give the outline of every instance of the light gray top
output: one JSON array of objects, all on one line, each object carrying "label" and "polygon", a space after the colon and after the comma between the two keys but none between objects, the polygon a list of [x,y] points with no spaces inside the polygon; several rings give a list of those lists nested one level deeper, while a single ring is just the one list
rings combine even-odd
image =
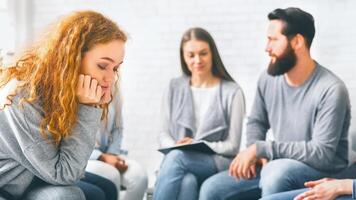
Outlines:
[{"label": "light gray top", "polygon": [[95,148],[90,157],[90,160],[98,160],[100,156],[104,153],[109,153],[117,155],[123,154],[123,155],[127,154],[127,151],[121,148],[122,144],[123,136],[123,128],[122,111],[122,107],[121,100],[119,94],[115,94],[112,101],[109,105],[108,110],[107,120],[103,120],[97,133],[96,134],[96,139]]},{"label": "light gray top", "polygon": [[79,105],[79,111],[77,117],[77,122],[70,137],[62,140],[58,147],[54,145],[49,135],[49,139],[45,139],[41,136],[39,124],[43,118],[43,111],[39,104],[35,104],[23,103],[23,109],[18,106],[19,98],[23,96],[21,93],[14,97],[12,105],[7,107],[2,111],[0,111],[0,187],[17,198],[21,196],[35,176],[51,184],[58,185],[66,185],[75,183],[83,176],[88,159],[94,147],[95,135],[99,126],[102,109],[98,109],[90,106]]},{"label": "light gray top", "polygon": [[245,103],[242,89],[234,82],[222,80],[219,86],[218,91],[212,101],[204,118],[201,119],[201,132],[198,137],[195,137],[197,129],[195,121],[195,116],[193,99],[190,87],[190,77],[183,76],[178,78],[172,79],[167,93],[165,93],[161,109],[161,130],[158,139],[161,148],[174,146],[177,140],[187,136],[193,137],[195,141],[205,141],[217,154],[213,156],[218,170],[223,170],[227,168],[232,158],[238,153],[240,146],[243,121],[245,113]]},{"label": "light gray top", "polygon": [[[283,76],[272,77],[265,72],[260,77],[252,111],[249,117],[246,129],[247,139],[247,145],[256,143],[258,157],[265,157],[271,160],[275,159],[284,158],[294,159],[303,162],[316,169],[327,172],[334,172],[339,171],[347,166],[348,162],[348,143],[347,139],[350,122],[350,105],[348,92],[343,82],[335,75],[330,71],[316,63],[316,68],[310,77],[299,87],[290,87]],[[271,128],[275,141],[264,141],[266,138],[266,132]]]}]

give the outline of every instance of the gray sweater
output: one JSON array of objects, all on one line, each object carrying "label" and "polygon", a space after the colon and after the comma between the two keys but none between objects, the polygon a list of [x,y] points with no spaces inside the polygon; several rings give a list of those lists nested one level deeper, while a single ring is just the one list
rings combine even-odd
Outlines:
[{"label": "gray sweater", "polygon": [[198,137],[194,137],[197,129],[195,122],[195,116],[192,92],[190,88],[190,78],[186,76],[182,76],[171,80],[168,91],[164,96],[161,111],[162,116],[161,125],[161,130],[159,136],[159,140],[160,148],[174,146],[177,140],[187,136],[193,137],[197,141],[205,141],[207,145],[211,147],[216,153],[214,156],[215,163],[219,171],[227,169],[233,157],[238,153],[240,145],[243,120],[245,113],[245,103],[243,93],[241,88],[238,84],[231,81],[221,80],[217,94],[211,102],[206,115],[202,121],[202,132]]},{"label": "gray sweater", "polygon": [[37,104],[23,103],[23,110],[18,104],[21,94],[18,94],[13,100],[13,104],[0,112],[0,188],[8,192],[17,198],[20,198],[35,176],[51,184],[58,185],[64,185],[73,184],[83,176],[86,164],[94,147],[95,135],[99,126],[102,110],[92,107],[79,104],[78,121],[73,130],[72,134],[67,138],[62,140],[58,148],[53,144],[51,138],[45,139],[41,136],[39,126],[44,114],[42,108]]},{"label": "gray sweater", "polygon": [[[291,87],[286,82],[284,76],[273,77],[264,72],[259,79],[257,92],[251,114],[248,119],[246,130],[247,136],[247,145],[257,143],[257,157],[265,157],[271,160],[282,158],[287,158],[300,161],[316,169],[326,172],[336,172],[346,167],[348,163],[348,143],[347,138],[350,121],[350,105],[348,92],[343,82],[331,72],[317,63],[316,68],[308,80],[299,87]],[[275,141],[265,141],[267,131],[271,128]]]}]

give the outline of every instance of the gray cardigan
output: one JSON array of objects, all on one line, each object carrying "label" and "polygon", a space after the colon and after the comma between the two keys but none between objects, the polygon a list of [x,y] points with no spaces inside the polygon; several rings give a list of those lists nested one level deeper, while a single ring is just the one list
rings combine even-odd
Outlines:
[{"label": "gray cardigan", "polygon": [[[217,154],[214,155],[214,160],[219,171],[227,169],[232,159],[239,151],[243,122],[245,111],[245,103],[242,90],[236,83],[229,81],[221,80],[217,95],[213,100],[207,112],[208,113],[202,121],[202,132],[196,140],[205,141]],[[164,96],[163,102],[161,110],[162,120],[161,130],[159,136],[160,148],[172,146],[180,139],[187,136],[194,136],[196,131],[195,122],[195,117],[192,93],[190,87],[190,77],[184,76],[171,80],[168,91]]]},{"label": "gray cardigan", "polygon": [[16,198],[20,198],[35,176],[51,184],[58,185],[64,185],[73,184],[83,176],[87,161],[94,147],[95,135],[99,126],[102,110],[92,107],[79,104],[78,121],[73,130],[72,134],[67,138],[62,140],[58,148],[53,144],[50,135],[48,140],[41,137],[39,125],[44,115],[42,108],[37,104],[24,103],[22,109],[18,105],[21,93],[13,98],[13,104],[0,111],[0,188],[11,194]]}]

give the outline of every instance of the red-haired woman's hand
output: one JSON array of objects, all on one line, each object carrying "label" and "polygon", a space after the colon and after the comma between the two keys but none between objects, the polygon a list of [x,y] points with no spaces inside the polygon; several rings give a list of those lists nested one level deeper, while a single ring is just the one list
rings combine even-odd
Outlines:
[{"label": "red-haired woman's hand", "polygon": [[99,85],[97,80],[93,79],[92,78],[91,76],[87,75],[80,74],[76,93],[79,104],[80,103],[88,105],[95,106],[99,105],[100,101],[102,98],[103,94],[101,86]]},{"label": "red-haired woman's hand", "polygon": [[111,92],[103,92],[102,96],[98,104],[100,105],[108,103],[111,101]]}]

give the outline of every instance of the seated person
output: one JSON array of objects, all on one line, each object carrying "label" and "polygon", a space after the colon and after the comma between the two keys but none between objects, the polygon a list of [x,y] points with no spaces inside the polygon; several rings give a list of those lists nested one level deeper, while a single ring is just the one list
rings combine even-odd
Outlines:
[{"label": "seated person", "polygon": [[[5,102],[6,106],[1,106],[0,121],[0,199],[59,199],[76,200],[88,198],[103,199],[110,199],[115,198],[116,188],[112,187],[114,191],[108,195],[89,196],[81,191],[92,191],[85,187],[93,184],[80,184],[80,179],[84,177],[84,170],[95,145],[95,135],[98,131],[101,118],[105,118],[107,108],[111,98],[111,88],[114,84],[115,75],[118,68],[123,61],[125,44],[127,38],[124,32],[112,21],[101,14],[93,11],[80,11],[63,17],[49,32],[44,38],[24,52],[15,63],[9,66],[0,68],[0,92],[15,82],[11,101]],[[89,174],[85,179],[96,177]],[[80,190],[77,186],[84,187]]]},{"label": "seated person", "polygon": [[[343,81],[329,70],[321,65],[312,58],[310,50],[315,32],[314,20],[312,15],[298,8],[276,9],[268,14],[269,24],[267,31],[267,39],[266,51],[271,59],[266,71],[262,73],[258,81],[256,95],[246,127],[247,148],[236,155],[229,169],[219,173],[207,179],[201,187],[199,199],[203,200],[212,199],[256,199],[276,193],[303,188],[306,181],[319,179],[332,176],[345,169],[348,164],[348,131],[350,123],[350,103],[348,91]],[[274,141],[266,140],[267,133],[271,129]]]},{"label": "seated person", "polygon": [[107,118],[102,121],[100,128],[96,135],[96,145],[95,149],[91,155],[86,168],[86,171],[102,176],[110,180],[116,185],[119,192],[122,185],[125,189],[124,197],[120,197],[121,200],[142,200],[148,184],[148,178],[145,169],[137,162],[133,160],[124,158],[126,151],[121,149],[123,133],[122,104],[117,83],[115,86],[112,101],[109,106]]},{"label": "seated person", "polygon": [[220,171],[227,169],[233,157],[239,150],[242,127],[245,111],[245,104],[243,92],[241,88],[228,73],[223,64],[212,36],[205,30],[201,28],[192,28],[185,32],[182,38],[180,48],[180,57],[183,76],[171,80],[168,92],[164,95],[162,110],[162,129],[160,133],[159,140],[161,147],[170,147],[176,145],[193,143],[195,141],[204,141],[216,154],[209,154],[201,152],[184,150],[173,150],[166,154],[161,166],[153,195],[153,199],[157,200],[180,199],[188,200],[198,199],[199,189],[201,184],[204,180]]}]

